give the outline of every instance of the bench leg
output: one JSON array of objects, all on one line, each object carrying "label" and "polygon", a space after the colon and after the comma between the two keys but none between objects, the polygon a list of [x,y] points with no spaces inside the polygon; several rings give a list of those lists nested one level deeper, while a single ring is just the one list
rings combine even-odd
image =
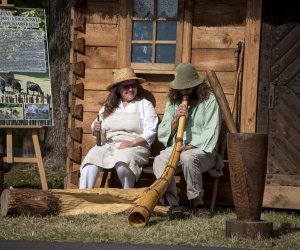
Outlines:
[{"label": "bench leg", "polygon": [[211,200],[210,209],[210,213],[213,213],[214,208],[217,194],[218,188],[219,177],[216,177],[214,181],[213,191]]}]

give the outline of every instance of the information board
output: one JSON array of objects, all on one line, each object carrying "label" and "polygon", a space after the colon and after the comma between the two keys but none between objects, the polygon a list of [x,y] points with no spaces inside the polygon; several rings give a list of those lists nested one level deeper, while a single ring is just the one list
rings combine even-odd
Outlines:
[{"label": "information board", "polygon": [[20,126],[24,127],[29,126],[53,126],[53,115],[51,87],[46,24],[46,17],[44,9],[10,8],[0,8],[0,126]]}]

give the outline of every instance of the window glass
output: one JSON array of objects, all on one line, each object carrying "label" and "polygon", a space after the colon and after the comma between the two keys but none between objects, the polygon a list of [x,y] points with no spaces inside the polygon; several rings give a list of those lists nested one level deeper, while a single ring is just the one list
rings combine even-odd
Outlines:
[{"label": "window glass", "polygon": [[178,14],[178,0],[158,0],[158,17],[167,18],[177,18]]},{"label": "window glass", "polygon": [[154,16],[154,0],[134,0],[133,15],[135,17],[148,17],[150,18]]},{"label": "window glass", "polygon": [[156,46],[156,63],[175,63],[176,51],[176,45],[174,44],[159,44],[157,45]]},{"label": "window glass", "polygon": [[177,25],[176,21],[158,21],[157,24],[157,40],[176,40],[176,31]]},{"label": "window glass", "polygon": [[[140,64],[144,63],[161,64],[166,64],[164,65],[153,65],[152,69],[160,69],[162,66],[165,69],[173,69],[176,61],[180,59],[181,51],[181,47],[176,45],[177,40],[181,41],[182,34],[178,30],[178,24],[182,19],[182,14],[178,6],[181,1],[177,0],[133,0],[133,5],[128,5],[134,8],[130,10],[132,11],[131,36],[131,62]],[[142,65],[133,65],[138,68],[143,69]]]},{"label": "window glass", "polygon": [[152,26],[153,26],[151,21],[133,21],[133,26],[132,30],[133,34],[132,35],[132,40],[152,40]]},{"label": "window glass", "polygon": [[152,53],[152,45],[150,44],[133,44],[132,46],[132,50],[131,61],[135,63],[151,63]]}]

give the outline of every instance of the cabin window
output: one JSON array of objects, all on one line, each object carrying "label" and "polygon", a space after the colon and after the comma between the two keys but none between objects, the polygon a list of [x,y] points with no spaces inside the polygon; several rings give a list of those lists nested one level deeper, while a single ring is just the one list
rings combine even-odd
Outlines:
[{"label": "cabin window", "polygon": [[130,50],[131,65],[134,69],[147,70],[175,70],[175,65],[181,62],[182,34],[182,11],[181,0],[133,0],[131,8],[131,26],[130,47],[127,48]]}]

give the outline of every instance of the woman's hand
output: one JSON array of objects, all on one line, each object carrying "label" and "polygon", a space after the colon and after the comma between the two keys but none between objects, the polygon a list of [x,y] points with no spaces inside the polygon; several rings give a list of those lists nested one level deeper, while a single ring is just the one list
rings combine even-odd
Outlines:
[{"label": "woman's hand", "polygon": [[93,131],[95,132],[99,132],[101,129],[101,122],[100,121],[96,121],[94,122]]},{"label": "woman's hand", "polygon": [[183,146],[178,149],[177,152],[181,152],[186,151],[197,147],[193,146],[194,145],[186,145],[188,146]]},{"label": "woman's hand", "polygon": [[119,145],[119,149],[123,149],[131,147],[134,147],[135,146],[134,142],[125,140],[126,141],[121,142],[120,147]]}]

